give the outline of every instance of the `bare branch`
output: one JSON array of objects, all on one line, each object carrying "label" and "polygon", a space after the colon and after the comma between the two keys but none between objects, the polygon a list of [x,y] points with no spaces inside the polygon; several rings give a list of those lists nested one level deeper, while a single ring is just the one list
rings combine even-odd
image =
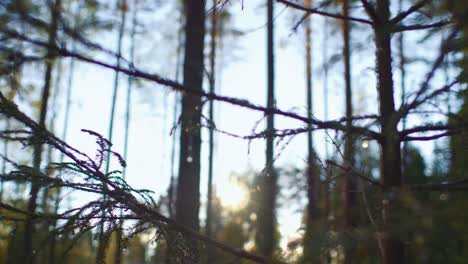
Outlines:
[{"label": "bare branch", "polygon": [[373,25],[373,22],[365,19],[346,16],[341,15],[322,11],[316,8],[307,8],[301,5],[285,0],[277,0],[277,1],[295,9],[305,11],[312,14],[316,14],[328,17],[330,17],[343,20],[347,20],[360,23],[371,25]]},{"label": "bare branch", "polygon": [[443,21],[436,22],[429,24],[424,24],[404,25],[397,25],[393,27],[392,32],[397,33],[395,32],[411,31],[418,30],[422,30],[434,28],[439,28],[450,24],[453,22],[450,20],[441,20]]},{"label": "bare branch", "polygon": [[379,187],[384,188],[385,186],[381,183],[378,181],[364,175],[360,173],[355,169],[351,167],[345,167],[331,160],[327,160],[326,162],[343,170],[346,172],[350,172],[370,183]]},{"label": "bare branch", "polygon": [[433,131],[438,131],[455,130],[459,130],[468,127],[468,123],[465,122],[464,124],[456,125],[457,126],[452,125],[448,125],[444,124],[440,125],[425,125],[413,127],[400,132],[399,134],[404,137],[410,134],[417,133],[421,133]]},{"label": "bare branch", "polygon": [[372,5],[371,3],[370,3],[366,0],[361,0],[361,2],[363,5],[366,12],[372,20],[375,24],[376,23],[380,22],[380,18],[378,17],[375,9]]},{"label": "bare branch", "polygon": [[430,70],[427,74],[425,79],[421,85],[415,96],[413,100],[407,104],[403,104],[397,112],[398,118],[399,119],[408,114],[409,111],[416,108],[427,100],[437,95],[445,89],[449,89],[457,82],[453,82],[446,87],[442,87],[442,90],[434,92],[431,96],[429,96],[422,100],[419,98],[429,89],[430,85],[429,85],[437,70],[443,64],[445,57],[448,53],[447,42],[451,40],[455,37],[458,32],[458,29],[455,29],[443,44],[439,55],[434,62]]},{"label": "bare branch", "polygon": [[[410,110],[415,109],[422,104],[442,94],[449,92],[451,88],[455,85],[459,83],[459,82],[460,81],[456,80],[451,83],[433,91],[433,92],[425,96],[419,100],[412,101],[411,103],[406,106],[403,105],[402,107],[405,108],[405,107],[409,107]],[[407,112],[408,113],[409,113],[409,109]]]},{"label": "bare branch", "polygon": [[399,23],[403,20],[408,16],[417,11],[424,6],[430,2],[432,0],[421,0],[415,4],[405,11],[400,13],[390,20],[390,24],[391,23],[395,25]]},{"label": "bare branch", "polygon": [[[254,104],[245,99],[241,99],[234,97],[222,96],[215,93],[211,93],[183,86],[183,85],[177,82],[160,76],[156,74],[152,74],[141,71],[134,67],[130,68],[118,67],[108,63],[87,57],[78,53],[72,52],[64,48],[58,47],[53,47],[59,55],[66,57],[72,57],[88,63],[96,65],[132,76],[157,83],[171,88],[180,92],[189,93],[193,95],[223,102],[249,109],[266,113],[270,113],[294,119],[306,123],[310,123],[320,129],[333,129],[343,131],[347,128],[338,121],[322,121],[317,119],[304,117],[295,113],[286,111],[276,108],[270,108]],[[47,43],[39,40],[35,40],[11,30],[5,29],[0,29],[4,33],[15,37],[35,45],[43,47],[49,47]],[[352,130],[365,135],[373,139],[380,140],[380,134],[367,128],[354,126]]]},{"label": "bare branch", "polygon": [[445,137],[455,135],[453,134],[458,134],[454,131],[450,131],[448,132],[444,132],[439,134],[428,136],[407,136],[401,137],[401,141],[429,141]]}]

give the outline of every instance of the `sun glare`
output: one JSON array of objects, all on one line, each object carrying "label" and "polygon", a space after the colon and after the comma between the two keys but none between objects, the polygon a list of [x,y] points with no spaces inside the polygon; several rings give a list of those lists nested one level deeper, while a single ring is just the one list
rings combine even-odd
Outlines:
[{"label": "sun glare", "polygon": [[219,186],[218,185],[217,193],[223,206],[233,209],[237,209],[241,208],[245,206],[249,199],[249,195],[246,186],[234,179],[230,179],[230,180],[226,182]]}]

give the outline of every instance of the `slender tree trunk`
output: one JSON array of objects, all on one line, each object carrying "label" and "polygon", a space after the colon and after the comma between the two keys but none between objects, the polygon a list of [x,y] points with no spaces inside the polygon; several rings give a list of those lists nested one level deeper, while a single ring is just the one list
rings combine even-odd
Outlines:
[{"label": "slender tree trunk", "polygon": [[[2,174],[0,177],[0,202],[4,201],[3,200],[4,186],[4,180],[3,178],[6,174],[8,155],[9,144],[9,140],[7,138],[3,139],[3,149],[2,170]],[[15,95],[18,88],[19,76],[21,76],[21,69],[17,69],[17,70],[13,72],[9,78],[9,82],[11,97],[9,99],[13,100]],[[5,131],[7,131],[11,129],[11,122],[9,118],[5,118]],[[22,41],[19,45],[19,50],[23,50],[23,46]],[[23,29],[24,25],[21,25],[22,30]],[[16,193],[20,192],[17,189]],[[19,185],[19,183],[16,184]]]},{"label": "slender tree trunk", "polygon": [[[266,149],[267,183],[268,187],[266,193],[268,195],[266,207],[268,211],[266,220],[266,238],[264,251],[264,255],[272,259],[274,255],[274,249],[276,238],[275,233],[276,213],[275,215],[277,184],[277,175],[273,165],[274,159],[274,116],[272,113],[268,113],[267,118],[267,145]],[[275,107],[274,68],[274,0],[268,0],[268,5],[267,9],[268,15],[267,37],[268,41],[267,45],[268,81],[268,90],[267,107],[271,108]]]},{"label": "slender tree trunk", "polygon": [[[260,209],[258,218],[259,228],[256,239],[258,243],[259,250],[261,254],[268,258],[273,258],[275,242],[276,242],[275,231],[275,213],[277,176],[273,166],[274,156],[274,116],[271,112],[267,112],[267,124],[266,133],[267,137],[266,142],[266,166],[264,175],[261,176],[263,180],[262,200],[260,204]],[[274,85],[274,27],[273,23],[274,7],[274,0],[267,0],[267,7],[267,65],[268,69],[267,74],[267,108],[271,109],[275,106]]]},{"label": "slender tree trunk", "polygon": [[[42,91],[41,104],[39,118],[39,125],[45,128],[45,125],[47,113],[47,106],[49,98],[52,74],[56,53],[54,49],[56,36],[57,37],[58,21],[61,10],[61,0],[56,0],[54,4],[51,4],[50,9],[51,17],[52,17],[48,34],[49,34],[48,43],[50,47],[47,52],[45,63],[46,71],[45,69],[44,84]],[[35,263],[35,252],[33,242],[34,233],[35,233],[33,220],[31,215],[35,213],[37,208],[37,199],[40,187],[35,181],[32,181],[27,211],[28,211],[29,215],[26,219],[25,225],[24,242],[24,247],[23,264]],[[33,168],[35,173],[34,177],[39,177],[42,157],[43,144],[38,143],[34,145]]]},{"label": "slender tree trunk", "polygon": [[[344,153],[344,161],[346,165],[351,167],[354,166],[354,141],[351,129],[352,125],[352,119],[353,115],[352,102],[351,74],[350,57],[350,24],[348,20],[342,20],[342,26],[344,63],[345,94],[346,116],[345,148]],[[348,173],[345,176],[345,189],[344,193],[345,197],[344,202],[344,213],[345,229],[349,231],[357,226],[357,199],[356,194],[357,188],[356,177],[352,173]],[[350,243],[345,248],[345,263],[353,263],[355,248],[354,243]],[[342,0],[343,16],[349,16],[349,0]]]},{"label": "slender tree trunk", "polygon": [[[406,100],[406,58],[404,52],[404,32],[400,32],[398,35],[399,64],[400,76],[401,98],[401,105],[405,104]],[[407,148],[408,144],[404,141],[402,142],[401,161],[401,171],[404,172],[407,165],[406,163],[408,150]],[[411,246],[407,244],[404,248],[404,255],[405,263],[410,263],[410,256]],[[403,0],[398,0],[398,11],[399,13],[403,12]],[[405,115],[402,119],[402,130],[406,130],[407,124],[407,120]],[[404,179],[402,176],[402,184],[404,184]]]},{"label": "slender tree trunk", "polygon": [[[308,140],[307,144],[308,156],[308,168],[307,172],[308,190],[308,213],[309,221],[315,221],[317,217],[316,194],[316,178],[317,180],[316,169],[314,165],[316,157],[313,148],[312,126],[309,122],[308,127],[308,132],[307,136]],[[307,116],[310,120],[312,117],[313,106],[312,81],[312,71],[311,48],[311,35],[310,16],[308,16],[305,21],[306,25],[306,78],[307,86],[306,84],[307,102]],[[310,1],[306,0],[306,6],[310,8]]]},{"label": "slender tree trunk", "polygon": [[[324,21],[323,28],[323,41],[322,45],[323,75],[323,97],[324,103],[323,107],[324,113],[324,120],[328,120],[328,113],[329,109],[328,104],[328,74],[329,70],[328,59],[328,33],[329,35],[328,28],[328,19],[325,17],[323,17]],[[329,156],[329,150],[327,142],[328,137],[326,133],[324,136],[324,147],[325,157],[328,158]]]},{"label": "slender tree trunk", "polygon": [[[328,120],[328,44],[328,19],[324,16],[323,35],[322,51],[323,61],[323,71],[324,75],[323,78],[324,112],[324,120]],[[327,232],[330,228],[329,222],[330,210],[330,183],[329,181],[331,177],[328,166],[327,167],[325,173],[325,179],[323,182],[323,214],[325,226]],[[325,160],[328,160],[329,156],[328,144],[327,141],[328,137],[326,133],[324,136],[324,142]],[[329,254],[327,253],[324,259],[324,263],[329,263]]]},{"label": "slender tree trunk", "polygon": [[[66,141],[68,129],[70,108],[71,104],[71,94],[73,81],[75,60],[74,58],[71,58],[70,64],[69,75],[67,83],[66,99],[64,121],[64,126],[61,139]],[[57,239],[56,235],[54,234],[51,239],[49,250],[49,264],[55,264],[56,257]],[[61,195],[61,188],[59,188],[56,194],[54,208],[54,214],[58,213],[60,203]],[[57,220],[53,220],[52,225],[52,232],[54,232],[56,228],[57,224]],[[64,161],[64,155],[65,154],[61,153],[59,162],[61,163]],[[76,47],[76,43],[72,43],[72,50],[75,51]]]},{"label": "slender tree trunk", "polygon": [[[168,209],[170,218],[175,218],[174,202],[174,198],[175,192],[174,193],[175,179],[175,163],[176,141],[176,132],[175,128],[177,124],[178,112],[179,105],[180,101],[177,93],[174,93],[174,97],[173,120],[173,127],[174,131],[172,136],[171,153],[171,163],[170,174],[171,172],[168,194],[169,201],[168,202]],[[180,76],[182,47],[183,43],[182,36],[183,30],[179,28],[177,35],[177,44],[176,57],[175,80],[179,82]]]},{"label": "slender tree trunk", "polygon": [[[171,218],[175,217],[174,198],[175,194],[174,190],[175,182],[175,176],[176,174],[175,169],[176,165],[175,163],[176,141],[176,129],[178,116],[179,106],[181,102],[177,93],[174,93],[174,97],[173,120],[173,125],[174,133],[172,138],[171,155],[171,174],[169,190],[168,194],[169,198],[169,214]],[[180,72],[182,61],[182,49],[183,43],[182,36],[183,30],[179,28],[178,33],[177,40],[177,49],[176,54],[177,52],[175,75],[175,80],[178,81],[180,80]]]},{"label": "slender tree trunk", "polygon": [[[175,167],[176,166],[175,162],[176,144],[177,132],[176,128],[178,121],[177,122],[178,115],[178,111],[180,101],[177,93],[174,93],[173,124],[173,130],[171,148],[171,155],[170,160],[171,164],[170,169],[170,178],[168,192],[168,207],[169,217],[174,220],[175,216],[174,200],[176,191],[174,189],[176,185],[176,181],[175,180],[176,176]],[[177,33],[176,67],[174,79],[179,82],[180,76],[182,48],[183,41],[182,36],[183,30],[179,29]],[[167,245],[166,250],[165,260],[167,264],[172,263],[172,255],[173,235],[169,234],[167,238],[166,245]]]},{"label": "slender tree trunk", "polygon": [[[117,58],[116,67],[119,68],[121,61],[121,54],[124,31],[126,19],[127,5],[127,0],[121,0],[119,6],[121,10],[121,16],[119,29],[117,41]],[[118,92],[119,82],[119,71],[115,71],[115,75],[114,79],[113,90],[109,123],[108,138],[107,138],[111,143],[113,139],[113,131],[115,110]],[[99,237],[97,250],[96,257],[96,263],[104,263],[106,258],[106,253],[109,239],[107,239],[105,234],[104,225],[105,221],[102,219],[99,228]],[[108,153],[107,157],[105,171],[107,175],[109,173],[110,165],[110,156]],[[119,256],[115,259],[117,263],[120,263],[121,258]],[[105,211],[104,209],[101,216],[105,217]],[[120,240],[119,236],[116,240]],[[118,251],[120,249],[115,249]]]},{"label": "slender tree trunk", "polygon": [[[128,162],[129,134],[130,130],[131,105],[132,92],[134,77],[132,76],[128,76],[127,81],[127,91],[125,117],[124,140],[123,157],[126,162]],[[138,0],[135,0],[134,2],[132,14],[131,32],[130,49],[130,64],[134,65],[135,51],[135,41],[137,18],[137,12]],[[123,252],[124,248],[122,244],[123,232],[123,227],[124,221],[119,219],[119,227],[117,228],[116,237],[115,264],[119,264],[123,262]],[[123,180],[126,180],[126,166],[122,170],[122,176]],[[120,209],[120,216],[123,217],[123,209]],[[124,6],[123,8],[129,9]]]},{"label": "slender tree trunk", "polygon": [[[381,129],[383,134],[383,138],[380,143],[381,151],[381,180],[387,191],[393,192],[398,191],[402,184],[401,157],[400,141],[398,135],[398,120],[395,115],[394,92],[391,59],[391,33],[388,26],[390,17],[389,0],[377,0],[377,4],[376,9],[379,20],[374,27],[375,31],[377,70],[377,84],[379,99],[379,104],[381,119]],[[402,241],[395,233],[390,231],[390,226],[395,224],[397,217],[392,209],[396,207],[398,202],[397,199],[388,200],[386,197],[383,201],[383,207],[382,211],[383,215],[384,233],[383,243],[384,247],[384,264],[403,263],[403,254],[404,250]]]},{"label": "slender tree trunk", "polygon": [[[308,161],[306,174],[307,178],[307,195],[308,201],[307,206],[306,231],[305,240],[304,257],[307,262],[314,263],[318,261],[317,258],[319,251],[313,242],[313,236],[317,229],[317,221],[319,216],[317,202],[317,193],[318,169],[316,165],[316,156],[313,147],[312,123],[307,125],[308,131],[307,136],[308,142],[307,140]],[[306,84],[307,106],[307,116],[310,120],[312,118],[313,104],[312,81],[312,65],[311,32],[311,26],[310,15],[308,15],[305,20],[305,40],[306,60]],[[305,0],[304,6],[310,8],[311,6],[311,0]]]},{"label": "slender tree trunk", "polygon": [[[213,174],[213,166],[214,138],[214,131],[213,126],[210,126],[209,131],[209,141],[208,174],[207,198],[206,225],[206,234],[209,238],[213,236],[212,218]],[[216,53],[216,43],[218,20],[217,22],[218,13],[216,12],[217,0],[212,0],[213,10],[211,16],[210,48],[210,72],[209,89],[210,93],[215,93],[215,75],[216,71],[215,67]],[[214,249],[211,245],[207,245],[207,256],[206,263],[210,264],[214,262]],[[214,123],[214,103],[212,99],[210,99],[209,104],[209,120]]]},{"label": "slender tree trunk", "polygon": [[[445,85],[449,85],[450,83],[450,77],[451,55],[452,54],[448,53],[445,58],[444,77]],[[447,107],[447,113],[451,115],[451,103],[450,105],[451,99],[451,93],[447,93],[446,96],[445,102]],[[442,32],[442,43],[446,43],[447,39],[444,32]],[[402,38],[402,45],[401,45],[403,48],[404,40],[402,36]],[[405,58],[403,52],[401,52],[401,53],[404,59]],[[405,126],[403,129],[407,128],[406,127],[406,123]],[[404,148],[406,145],[405,143]]]},{"label": "slender tree trunk", "polygon": [[[405,104],[406,90],[406,58],[404,52],[404,32],[400,32],[398,36],[399,60],[399,65],[401,76],[400,82],[401,88],[401,104]],[[403,142],[402,145],[402,170],[403,172],[406,165],[407,147],[407,146],[406,142]],[[407,120],[406,122],[406,117],[405,115],[402,119],[402,130],[406,129]],[[399,13],[403,12],[403,1],[399,0]]]},{"label": "slender tree trunk", "polygon": [[[57,60],[56,73],[56,77],[54,83],[54,90],[51,103],[50,103],[52,110],[52,114],[49,120],[48,128],[51,132],[55,130],[55,122],[57,115],[57,99],[59,95],[61,78],[62,68],[62,59],[58,58]],[[42,190],[42,196],[41,207],[43,212],[49,213],[50,211],[49,204],[48,204],[51,199],[53,202],[53,196],[49,197],[50,193],[50,188],[45,186]],[[52,178],[52,169],[50,165],[54,160],[54,149],[50,144],[47,148],[46,160],[47,168],[45,175]],[[54,222],[57,222],[52,219],[47,219],[49,220],[43,222],[41,228],[50,232],[50,236],[55,237],[54,231],[55,227]],[[40,261],[46,261],[46,259],[50,261],[54,253],[49,251],[49,255],[48,256],[44,254]],[[50,249],[52,245],[52,241],[56,239],[52,237],[49,249]]]},{"label": "slender tree trunk", "polygon": [[[200,189],[200,173],[201,125],[200,126],[202,106],[200,97],[188,94],[184,94],[182,100],[180,142],[179,175],[177,188],[176,211],[176,221],[180,224],[197,231],[199,230],[199,225]],[[183,83],[186,88],[197,90],[202,90],[204,62],[205,9],[205,1],[201,0],[187,0],[185,10],[186,15],[185,40],[184,78]],[[195,262],[198,258],[197,243],[193,242],[193,247],[195,255]]]},{"label": "slender tree trunk", "polygon": [[[75,58],[70,58],[70,63],[67,83],[66,94],[65,110],[64,119],[64,123],[61,140],[66,141],[68,132],[69,119],[71,103],[72,93],[73,81],[75,66]],[[49,264],[55,264],[56,258],[57,242],[57,238],[55,234],[53,234],[51,240],[49,251]],[[58,214],[60,204],[61,194],[62,189],[58,188],[55,199],[54,210],[54,214]],[[78,21],[80,13],[80,7],[78,7],[75,16],[75,25],[78,24]],[[57,224],[57,220],[54,219],[52,223],[52,232],[54,232],[56,228]],[[76,43],[74,39],[72,39],[72,51],[76,53]],[[64,162],[64,155],[62,152],[60,155],[59,162],[62,163]],[[59,170],[59,175],[61,172]]]},{"label": "slender tree trunk", "polygon": [[[57,99],[59,94],[60,88],[61,77],[62,69],[62,60],[57,58],[56,74],[54,84],[54,90],[51,103],[52,113],[49,122],[48,128],[50,131],[54,131],[55,122],[57,115]],[[48,204],[50,187],[43,188],[42,197],[41,207],[44,212],[49,212]],[[47,147],[46,164],[49,165],[53,162],[53,147],[49,146]],[[48,176],[52,176],[51,168],[49,166],[45,174]],[[50,225],[50,222],[47,223]]]},{"label": "slender tree trunk", "polygon": [[[4,139],[3,146],[3,155],[4,157],[2,161],[2,175],[0,181],[0,202],[4,201],[3,200],[4,185],[4,181],[3,177],[6,175],[6,171],[8,154],[8,139]],[[6,119],[5,131],[6,130],[10,130],[10,119]]]}]

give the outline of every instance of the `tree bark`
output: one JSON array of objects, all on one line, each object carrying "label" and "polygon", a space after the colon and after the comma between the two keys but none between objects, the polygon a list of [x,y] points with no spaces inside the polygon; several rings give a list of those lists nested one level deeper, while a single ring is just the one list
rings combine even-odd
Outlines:
[{"label": "tree bark", "polygon": [[[214,130],[212,126],[210,126],[209,131],[209,146],[208,169],[207,203],[206,220],[206,235],[211,238],[213,237],[212,217],[213,211],[212,213],[213,185],[213,163],[214,141]],[[217,0],[212,0],[213,10],[211,16],[210,46],[210,72],[209,89],[210,93],[215,93],[215,75],[216,71],[215,67],[216,51],[216,43],[218,20],[218,13],[216,12]],[[210,244],[207,247],[207,254],[206,263],[209,264],[213,263],[214,249]],[[209,104],[209,120],[214,123],[214,103],[212,99],[210,99]]]},{"label": "tree bark", "polygon": [[[328,120],[328,46],[326,45],[328,41],[328,19],[325,17],[323,17],[324,21],[323,28],[323,43],[322,47],[323,67],[323,84],[324,116],[324,120]],[[328,231],[330,228],[329,220],[330,212],[330,183],[329,181],[331,177],[328,166],[325,169],[325,178],[323,182],[323,213],[322,211],[324,226],[325,230]],[[327,139],[327,133],[324,136],[324,148],[325,160],[328,160],[329,154]],[[324,258],[324,263],[330,263],[330,258],[328,253]]]},{"label": "tree bark", "polygon": [[[387,193],[398,191],[402,184],[401,155],[400,142],[397,129],[398,119],[396,118],[394,100],[394,87],[392,75],[391,38],[391,34],[389,24],[390,11],[389,6],[389,0],[378,0],[376,8],[378,19],[374,27],[375,33],[376,49],[377,71],[377,86],[379,98],[379,104],[381,119],[380,121],[383,138],[380,142],[381,152],[381,180]],[[402,241],[395,232],[390,230],[390,225],[394,225],[397,219],[393,209],[397,206],[397,199],[388,200],[384,197],[382,213],[384,227],[383,242],[384,250],[383,263],[387,264],[396,263],[403,263],[403,255],[404,249]]]},{"label": "tree bark", "polygon": [[[345,97],[346,115],[345,147],[344,152],[344,160],[345,166],[354,167],[354,141],[351,129],[352,125],[353,112],[352,101],[351,69],[350,62],[351,58],[350,49],[350,25],[349,20],[343,20],[342,25],[344,64]],[[352,173],[346,173],[345,177],[344,200],[344,224],[345,230],[350,231],[356,227],[358,218],[356,212],[357,199],[356,194],[357,187],[356,178]],[[344,263],[351,263],[354,258],[354,254],[355,250],[354,243],[350,243],[345,246],[345,258]],[[348,17],[349,15],[349,0],[342,0],[342,10],[343,16]]]},{"label": "tree bark", "polygon": [[[50,6],[51,20],[49,31],[48,41],[49,47],[46,56],[45,65],[46,69],[44,79],[44,85],[42,90],[40,114],[39,115],[39,125],[45,128],[45,125],[47,113],[47,108],[51,85],[52,74],[55,60],[57,56],[53,48],[54,47],[57,34],[59,16],[61,11],[61,0],[56,0],[54,4]],[[25,225],[23,263],[27,264],[35,262],[35,255],[33,241],[35,231],[34,224],[34,220],[30,217],[36,212],[37,206],[37,200],[40,187],[35,181],[32,180],[27,210],[29,215],[26,219]],[[34,144],[33,167],[35,173],[34,177],[39,177],[41,168],[43,144],[39,143]]]},{"label": "tree bark", "polygon": [[[200,155],[201,139],[200,134],[201,128],[200,124],[201,118],[201,97],[195,96],[188,94],[184,94],[182,98],[180,144],[179,175],[177,188],[176,211],[176,221],[181,224],[196,231],[199,231],[199,221],[200,193],[199,189],[200,185]],[[202,90],[203,73],[204,65],[204,55],[205,15],[205,0],[187,0],[186,3],[185,49],[184,70],[183,74],[184,78],[183,83],[186,88],[197,90]],[[193,249],[196,251],[196,244]]]},{"label": "tree bark", "polygon": [[[6,167],[8,155],[8,139],[3,139],[3,153],[2,170],[2,177],[0,177],[0,202],[2,202],[3,198],[4,184],[3,176],[6,175]],[[10,130],[10,119],[6,119],[5,131],[6,130]]]},{"label": "tree bark", "polygon": [[[406,90],[406,58],[404,52],[404,31],[400,32],[398,37],[399,61],[399,65],[401,76],[400,80],[401,92],[401,104],[405,104]],[[406,165],[407,148],[407,144],[404,140],[404,142],[402,142],[402,170],[403,172]],[[406,126],[407,122],[406,120],[406,116],[405,115],[402,119],[402,131],[406,130]],[[403,0],[399,0],[399,13],[403,12]]]},{"label": "tree bark", "polygon": [[[315,231],[316,231],[319,214],[318,215],[317,197],[318,197],[317,193],[318,169],[316,165],[316,155],[313,146],[312,124],[308,123],[307,128],[308,128],[307,139],[307,149],[308,153],[306,174],[307,180],[307,195],[308,201],[307,206],[306,229],[304,248],[304,257],[307,262],[314,263],[318,260],[316,254],[318,251],[313,242],[313,236]],[[306,41],[305,45],[306,51],[306,83],[307,105],[307,117],[312,120],[313,103],[312,80],[312,66],[311,33],[311,26],[310,15],[308,15],[305,20],[305,37]],[[304,6],[310,8],[311,4],[311,0],[305,0]]]},{"label": "tree bark", "polygon": [[[271,112],[267,112],[266,145],[266,160],[265,173],[261,175],[263,188],[262,193],[262,199],[260,205],[260,209],[258,217],[259,228],[257,234],[256,240],[258,244],[259,252],[266,257],[272,259],[273,257],[276,238],[275,237],[275,211],[277,186],[276,188],[277,176],[273,166],[274,156],[274,116]],[[273,108],[275,103],[274,86],[274,27],[273,23],[274,5],[273,0],[267,0],[267,75],[267,108],[269,109]]]},{"label": "tree bark", "polygon": [[[168,208],[169,218],[175,219],[175,197],[176,192],[175,188],[176,184],[176,174],[175,170],[176,164],[175,158],[176,154],[177,138],[177,132],[175,129],[172,136],[171,148],[170,167],[170,178],[168,192]],[[183,31],[181,27],[177,31],[176,65],[174,79],[179,82],[180,76],[182,61],[182,35]],[[171,258],[173,250],[172,251],[173,239],[174,235],[170,232],[167,237],[166,245],[166,249],[165,260],[167,264],[171,264],[172,260]],[[173,117],[173,127],[176,127],[178,122],[179,103],[181,102],[177,93],[174,93]],[[177,5],[177,14],[180,16],[179,19],[183,19],[182,9],[184,8]]]}]

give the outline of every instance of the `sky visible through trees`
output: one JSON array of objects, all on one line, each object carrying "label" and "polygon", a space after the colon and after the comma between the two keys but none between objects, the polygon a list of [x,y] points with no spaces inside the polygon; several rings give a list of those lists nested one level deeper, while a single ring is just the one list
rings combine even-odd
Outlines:
[{"label": "sky visible through trees", "polygon": [[[463,207],[468,198],[466,155],[467,114],[466,109],[466,41],[468,5],[448,0],[273,1],[274,60],[267,60],[267,1],[224,0],[220,1],[185,1],[23,0],[0,2],[0,67],[0,131],[2,154],[2,181],[0,214],[0,263],[417,263],[438,263],[445,258],[451,263],[463,263],[468,242],[468,228]],[[211,232],[206,232],[209,155],[209,127],[214,130]],[[307,114],[306,22],[310,22],[312,112]],[[309,207],[307,168],[313,161],[316,168],[315,206]],[[349,22],[350,91],[346,91],[344,31]],[[274,61],[274,103],[267,105],[267,68]],[[272,167],[265,161],[266,138],[274,132]],[[274,216],[272,230],[265,236],[264,211],[270,209]],[[112,138],[108,143],[113,88],[116,92]],[[214,80],[211,84],[210,43],[215,34]],[[316,208],[317,221],[308,222],[307,208]],[[274,131],[267,130],[267,115],[274,116]],[[352,97],[352,114],[346,112],[347,94]],[[271,238],[271,249],[263,249],[262,237]],[[307,131],[312,129],[313,147],[308,150]],[[212,121],[208,111],[209,99],[214,101]],[[275,186],[270,185],[269,174],[279,177]],[[212,14],[217,14],[217,27],[212,31]],[[39,117],[44,106],[47,111],[41,124]],[[124,155],[125,134],[128,133],[127,151]],[[452,236],[454,241],[445,245],[442,241]],[[204,31],[193,23],[205,23]],[[37,197],[30,198],[36,185]],[[133,93],[128,101],[128,85]],[[196,9],[205,10],[199,18]],[[121,179],[124,164],[125,182]]]}]

